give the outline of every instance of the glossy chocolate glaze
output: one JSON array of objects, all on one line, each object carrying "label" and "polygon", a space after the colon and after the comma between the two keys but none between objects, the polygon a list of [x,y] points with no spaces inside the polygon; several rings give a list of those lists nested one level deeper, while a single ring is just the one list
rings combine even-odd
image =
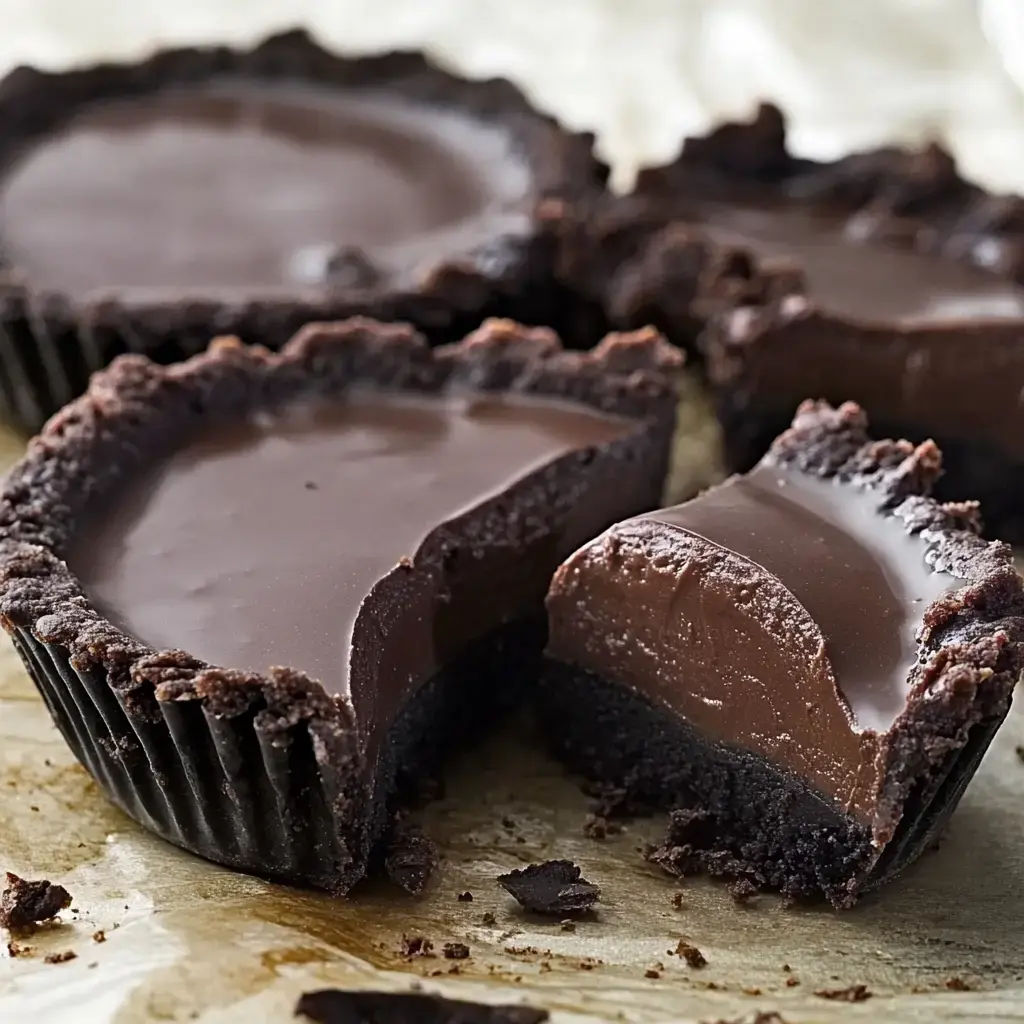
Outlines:
[{"label": "glossy chocolate glaze", "polygon": [[903,522],[879,511],[877,494],[762,462],[750,475],[735,477],[691,502],[628,520],[580,550],[560,568],[548,596],[552,656],[628,686],[675,710],[712,739],[753,751],[797,773],[867,822],[880,778],[879,736],[891,727],[906,705],[909,672],[917,659],[917,630],[930,603],[961,583],[949,574],[932,572],[924,560],[925,542],[907,533]]},{"label": "glossy chocolate glaze", "polygon": [[762,259],[792,262],[805,276],[808,297],[817,307],[854,322],[910,326],[961,321],[1024,319],[1024,287],[969,265],[874,238],[869,219],[835,215],[801,202],[750,203],[740,200],[734,203],[711,201],[698,203],[696,216],[703,227],[718,241],[748,247]]},{"label": "glossy chocolate glaze", "polygon": [[321,286],[353,269],[337,263],[351,249],[358,250],[383,272],[414,276],[424,260],[466,251],[503,233],[523,230],[531,213],[530,170],[512,151],[508,133],[452,110],[410,103],[382,93],[341,91],[293,84],[272,85],[226,81],[199,88],[181,89],[87,107],[62,128],[23,154],[8,170],[0,190],[0,237],[7,257],[38,287],[78,296],[123,288],[141,289],[154,296],[169,288],[201,292]]},{"label": "glossy chocolate glaze", "polygon": [[[468,641],[540,603],[558,555],[558,540],[542,533],[535,545],[525,541],[512,552],[517,585],[506,584],[503,553],[492,550],[466,556],[445,575],[419,573],[409,592],[379,603],[390,619],[359,614],[369,593],[401,563],[414,564],[427,536],[444,530],[456,517],[501,496],[516,481],[565,455],[621,438],[636,428],[628,421],[567,404],[530,398],[475,395],[437,397],[355,392],[343,402],[302,402],[203,435],[121,491],[115,506],[98,508],[89,526],[80,532],[68,558],[91,600],[126,632],[157,648],[180,648],[217,666],[258,672],[276,665],[302,670],[336,694],[350,693],[350,674],[367,690],[351,694],[364,718],[395,712],[409,688],[422,682]],[[362,648],[352,656],[371,661],[357,674],[348,661],[353,647]],[[398,571],[396,587],[415,574]],[[483,606],[467,607],[466,594]]]}]

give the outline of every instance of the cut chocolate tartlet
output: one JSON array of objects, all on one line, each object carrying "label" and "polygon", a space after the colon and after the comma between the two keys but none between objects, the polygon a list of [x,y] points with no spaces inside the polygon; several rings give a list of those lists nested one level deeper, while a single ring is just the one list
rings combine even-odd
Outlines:
[{"label": "cut chocolate tartlet", "polygon": [[[935,495],[942,500],[978,500],[985,512],[985,530],[1008,541],[1024,537],[1024,350],[1024,198],[991,195],[959,176],[952,158],[936,145],[917,152],[888,148],[855,154],[829,164],[795,158],[787,148],[784,121],[778,109],[765,105],[751,123],[727,123],[704,137],[688,139],[675,163],[641,173],[632,202],[681,221],[712,243],[748,249],[753,283],[771,281],[771,288],[731,288],[732,303],[719,303],[700,342],[718,401],[731,469],[751,469],[807,395],[860,403],[881,436],[934,439],[944,453],[945,473]],[[637,315],[671,332],[678,292],[669,266],[660,278],[647,270],[646,305],[614,321],[627,327]]]},{"label": "cut chocolate tartlet", "polygon": [[554,325],[561,301],[552,281],[550,232],[580,197],[603,188],[608,169],[592,155],[592,137],[565,132],[506,81],[464,81],[411,52],[349,59],[325,52],[303,33],[292,31],[244,52],[215,47],[163,51],[139,64],[105,65],[59,74],[20,67],[0,83],[0,403],[4,415],[31,429],[84,389],[88,375],[122,352],[140,352],[165,363],[203,350],[212,330],[276,349],[306,322],[363,314],[411,322],[437,341],[461,335],[491,315]]},{"label": "cut chocolate tartlet", "polygon": [[1008,545],[979,538],[975,504],[939,504],[928,496],[942,459],[934,444],[870,440],[860,408],[808,402],[758,465],[682,505],[633,517],[585,545],[559,568],[548,594],[549,646],[541,696],[542,717],[559,754],[573,769],[655,803],[677,808],[668,845],[656,858],[678,874],[701,869],[800,897],[822,895],[841,908],[895,875],[930,844],[948,818],[1004,717],[1024,662],[1024,590]]},{"label": "cut chocolate tartlet", "polygon": [[553,332],[492,320],[462,342],[433,348],[413,328],[357,318],[337,324],[310,325],[277,354],[229,339],[182,363],[164,368],[141,356],[124,356],[93,378],[87,393],[53,417],[9,476],[0,498],[0,615],[66,739],[111,798],[147,828],[203,856],[251,872],[343,892],[359,879],[401,800],[459,739],[512,702],[537,673],[545,635],[543,597],[558,562],[615,521],[659,503],[673,427],[678,353],[653,331],[610,337],[588,354],[564,352]]}]

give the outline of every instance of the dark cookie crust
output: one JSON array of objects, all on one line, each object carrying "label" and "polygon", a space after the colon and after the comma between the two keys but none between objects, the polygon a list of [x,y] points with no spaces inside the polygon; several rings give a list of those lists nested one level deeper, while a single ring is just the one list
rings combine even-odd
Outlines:
[{"label": "dark cookie crust", "polygon": [[891,146],[853,154],[836,161],[824,163],[796,157],[788,150],[784,117],[777,107],[764,103],[751,122],[728,122],[701,137],[687,138],[679,157],[669,165],[640,171],[635,194],[684,220],[700,199],[794,199],[855,221],[857,238],[880,241],[963,262],[1012,280],[1024,282],[1024,199],[1014,196],[995,196],[959,176],[952,156],[936,144],[916,152]]},{"label": "dark cookie crust", "polygon": [[671,203],[636,192],[626,197],[604,192],[579,205],[574,216],[562,216],[555,225],[559,239],[557,277],[570,296],[570,338],[597,337],[606,329],[628,330],[651,324],[677,345],[691,353],[698,353],[697,339],[706,324],[720,314],[739,307],[770,307],[783,297],[803,290],[802,278],[787,267],[771,267],[758,262],[748,250],[712,240],[696,225],[689,223]]},{"label": "dark cookie crust", "polygon": [[256,293],[239,303],[191,294],[176,301],[139,301],[127,293],[80,307],[64,295],[38,293],[0,253],[0,416],[35,431],[51,413],[84,390],[89,375],[123,352],[142,353],[164,363],[201,352],[211,334],[229,334],[277,349],[306,322],[360,315],[411,322],[436,342],[461,335],[489,316],[509,316],[525,322],[557,324],[559,301],[552,279],[552,230],[587,196],[604,188],[608,168],[592,155],[592,135],[567,133],[551,118],[539,113],[515,87],[505,80],[468,81],[445,72],[418,53],[401,52],[357,58],[341,57],[321,49],[305,32],[295,31],[271,37],[250,51],[221,47],[164,50],[139,64],[109,64],[58,74],[21,66],[0,82],[0,168],[89,102],[145,94],[169,86],[201,83],[215,77],[236,76],[263,81],[301,81],[343,89],[378,88],[505,125],[532,172],[537,205],[533,232],[521,237],[503,237],[461,258],[442,261],[412,290],[375,272],[350,274],[319,289],[296,290],[293,299],[267,299]]},{"label": "dark cookie crust", "polygon": [[[944,453],[945,476],[935,492],[944,500],[979,499],[985,511],[985,525],[992,535],[1014,540],[1024,535],[1024,516],[1017,496],[1024,491],[1024,447],[1008,447],[975,426],[993,406],[1003,405],[1009,439],[1017,428],[1017,393],[1024,384],[1024,349],[1019,345],[1024,323],[1019,319],[888,325],[869,318],[860,323],[821,307],[807,295],[800,267],[780,259],[761,259],[754,275],[777,282],[771,289],[751,290],[713,311],[698,345],[715,392],[731,470],[749,470],[789,422],[798,403],[810,395],[837,403],[851,398],[866,407],[878,434],[937,442]],[[726,123],[705,136],[688,139],[675,163],[641,172],[634,200],[679,220],[699,218],[699,201],[791,199],[840,219],[858,238],[974,266],[997,277],[1024,284],[1024,197],[992,194],[961,177],[950,154],[935,144],[917,152],[888,146],[825,163],[798,158],[788,150],[783,114],[774,106],[764,105],[750,123]],[[649,274],[646,318],[674,338],[679,317],[671,275]],[[943,374],[934,403],[918,402],[916,411],[900,398],[900,381],[910,368],[924,374],[916,386],[924,394],[930,374]],[[935,415],[935,408],[947,409],[945,422]]]},{"label": "dark cookie crust", "polygon": [[[140,356],[125,356],[94,377],[86,394],[55,415],[9,475],[0,497],[0,616],[72,748],[112,798],[146,826],[184,847],[245,870],[344,891],[364,872],[372,847],[388,822],[386,801],[403,771],[415,776],[444,753],[448,733],[438,723],[461,727],[484,690],[510,701],[539,656],[544,629],[530,619],[511,623],[428,684],[408,708],[378,764],[365,763],[365,740],[351,706],[299,672],[281,668],[263,676],[208,665],[181,651],[156,651],[126,635],[92,608],[63,559],[76,525],[95,496],[112,492],[139,467],[179,447],[192,431],[306,394],[341,397],[353,385],[430,394],[457,387],[559,398],[637,420],[637,430],[613,444],[556,459],[544,474],[531,474],[465,520],[465,534],[423,544],[410,565],[394,569],[374,591],[380,601],[401,600],[405,584],[442,567],[454,551],[517,545],[533,530],[558,530],[578,501],[608,501],[609,519],[658,502],[673,427],[678,354],[653,331],[610,336],[591,353],[565,352],[552,332],[492,320],[461,342],[432,349],[413,328],[356,318],[339,324],[309,325],[277,354],[225,339],[186,362],[165,369]],[[494,687],[470,686],[482,672],[494,678]]]},{"label": "dark cookie crust", "polygon": [[964,581],[962,587],[929,606],[923,617],[918,661],[909,672],[906,707],[882,740],[885,770],[869,828],[839,810],[802,782],[742,750],[709,741],[680,720],[616,685],[571,666],[550,662],[550,684],[540,688],[547,731],[564,759],[575,769],[612,785],[624,785],[636,799],[683,806],[673,817],[665,844],[651,857],[674,875],[701,871],[779,890],[793,897],[823,895],[839,908],[849,906],[862,894],[895,875],[927,848],[943,827],[1008,710],[1014,686],[1024,669],[1024,584],[1014,568],[1009,545],[981,540],[975,503],[940,504],[928,496],[942,461],[934,444],[869,440],[864,412],[851,403],[835,409],[823,403],[803,403],[791,428],[776,440],[767,459],[809,474],[870,491],[879,498],[880,513],[897,517],[922,541],[922,558]]}]

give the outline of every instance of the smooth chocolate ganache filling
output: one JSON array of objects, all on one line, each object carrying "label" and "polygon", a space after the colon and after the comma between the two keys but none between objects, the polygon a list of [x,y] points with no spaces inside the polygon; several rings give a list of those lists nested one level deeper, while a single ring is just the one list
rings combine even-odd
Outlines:
[{"label": "smooth chocolate ganache filling", "polygon": [[[482,394],[425,396],[355,392],[342,402],[304,401],[205,434],[130,484],[112,505],[104,505],[74,543],[68,562],[99,609],[129,634],[158,649],[183,649],[211,664],[254,672],[285,665],[321,682],[330,693],[350,696],[365,726],[389,721],[411,692],[481,633],[540,604],[560,541],[544,534],[512,552],[481,552],[424,587],[412,587],[386,628],[367,596],[385,576],[413,563],[428,535],[457,528],[457,521],[562,456],[618,440],[635,428],[628,420],[556,401]],[[379,648],[376,672],[354,674],[349,660],[355,638]],[[475,611],[466,599],[467,591],[486,604]]]},{"label": "smooth chocolate ganache filling", "polygon": [[[542,720],[556,750],[576,769],[644,798],[686,809],[673,819],[678,835],[655,858],[680,874],[701,868],[798,895],[822,894],[841,907],[911,861],[946,820],[1004,714],[1021,666],[1021,587],[1008,546],[979,539],[975,505],[940,505],[926,496],[940,470],[941,456],[933,444],[869,440],[860,408],[808,402],[758,466],[686,503],[624,520],[584,546],[561,565],[548,591],[548,670],[541,692]],[[568,707],[588,708],[569,722]]]},{"label": "smooth chocolate ganache filling", "polygon": [[736,203],[700,202],[694,211],[698,222],[715,241],[748,248],[769,266],[779,260],[791,264],[803,274],[808,300],[820,308],[855,322],[904,326],[970,321],[1024,318],[1024,287],[981,269],[873,237],[869,217],[859,218],[814,208],[798,200],[752,203],[739,199]]},{"label": "smooth chocolate ganache filling", "polygon": [[655,698],[719,741],[740,745],[811,779],[845,809],[869,820],[878,779],[876,734],[887,731],[906,707],[909,672],[917,660],[919,630],[926,607],[962,582],[926,565],[922,541],[908,534],[902,521],[879,514],[877,495],[774,466],[761,465],[748,475],[733,478],[692,501],[619,524],[580,551],[561,567],[549,597],[552,656],[615,679]]},{"label": "smooth chocolate ganache filling", "polygon": [[354,279],[371,267],[410,279],[443,256],[467,252],[493,236],[528,231],[534,198],[529,168],[515,152],[507,130],[457,111],[371,90],[348,93],[315,84],[216,81],[86,106],[57,131],[32,144],[5,172],[0,189],[0,240],[5,255],[37,288],[81,298],[108,290],[134,289],[144,295],[239,292],[367,283]]}]

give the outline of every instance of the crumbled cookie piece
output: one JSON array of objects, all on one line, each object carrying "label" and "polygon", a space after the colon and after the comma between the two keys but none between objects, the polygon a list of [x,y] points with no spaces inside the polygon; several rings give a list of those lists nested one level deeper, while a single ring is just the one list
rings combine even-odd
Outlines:
[{"label": "crumbled cookie piece", "polygon": [[760,890],[756,884],[748,878],[742,877],[732,882],[729,887],[729,891],[732,898],[737,904],[744,905],[749,904],[752,899],[757,896]]},{"label": "crumbled cookie piece", "polygon": [[815,990],[814,995],[825,999],[855,1003],[862,1002],[872,997],[871,991],[863,984],[855,984],[839,989]]},{"label": "crumbled cookie piece", "polygon": [[949,990],[962,992],[973,991],[973,986],[963,978],[958,976],[949,977],[945,982],[945,987]]},{"label": "crumbled cookie piece", "polygon": [[670,951],[670,954],[678,956],[685,961],[692,968],[701,968],[707,965],[707,961],[700,949],[680,938],[675,949]]},{"label": "crumbled cookie piece", "polygon": [[577,914],[590,910],[600,897],[600,889],[581,877],[581,868],[567,860],[550,860],[507,873],[498,877],[497,881],[526,909],[537,913],[555,915]]},{"label": "crumbled cookie piece", "polygon": [[446,959],[452,959],[456,960],[465,959],[470,956],[470,949],[467,944],[460,942],[450,942],[444,944],[442,949],[443,955]]},{"label": "crumbled cookie piece", "polygon": [[47,954],[44,958],[45,964],[58,964],[68,962],[77,958],[77,954],[72,950],[67,950],[57,953]]},{"label": "crumbled cookie piece", "polygon": [[407,958],[433,956],[433,942],[426,937],[417,935],[413,936],[402,935],[400,953]]},{"label": "crumbled cookie piece", "polygon": [[0,926],[13,931],[26,928],[33,924],[48,921],[70,906],[72,897],[68,890],[47,880],[31,881],[23,879],[10,872],[6,872],[6,886],[0,894]]}]

